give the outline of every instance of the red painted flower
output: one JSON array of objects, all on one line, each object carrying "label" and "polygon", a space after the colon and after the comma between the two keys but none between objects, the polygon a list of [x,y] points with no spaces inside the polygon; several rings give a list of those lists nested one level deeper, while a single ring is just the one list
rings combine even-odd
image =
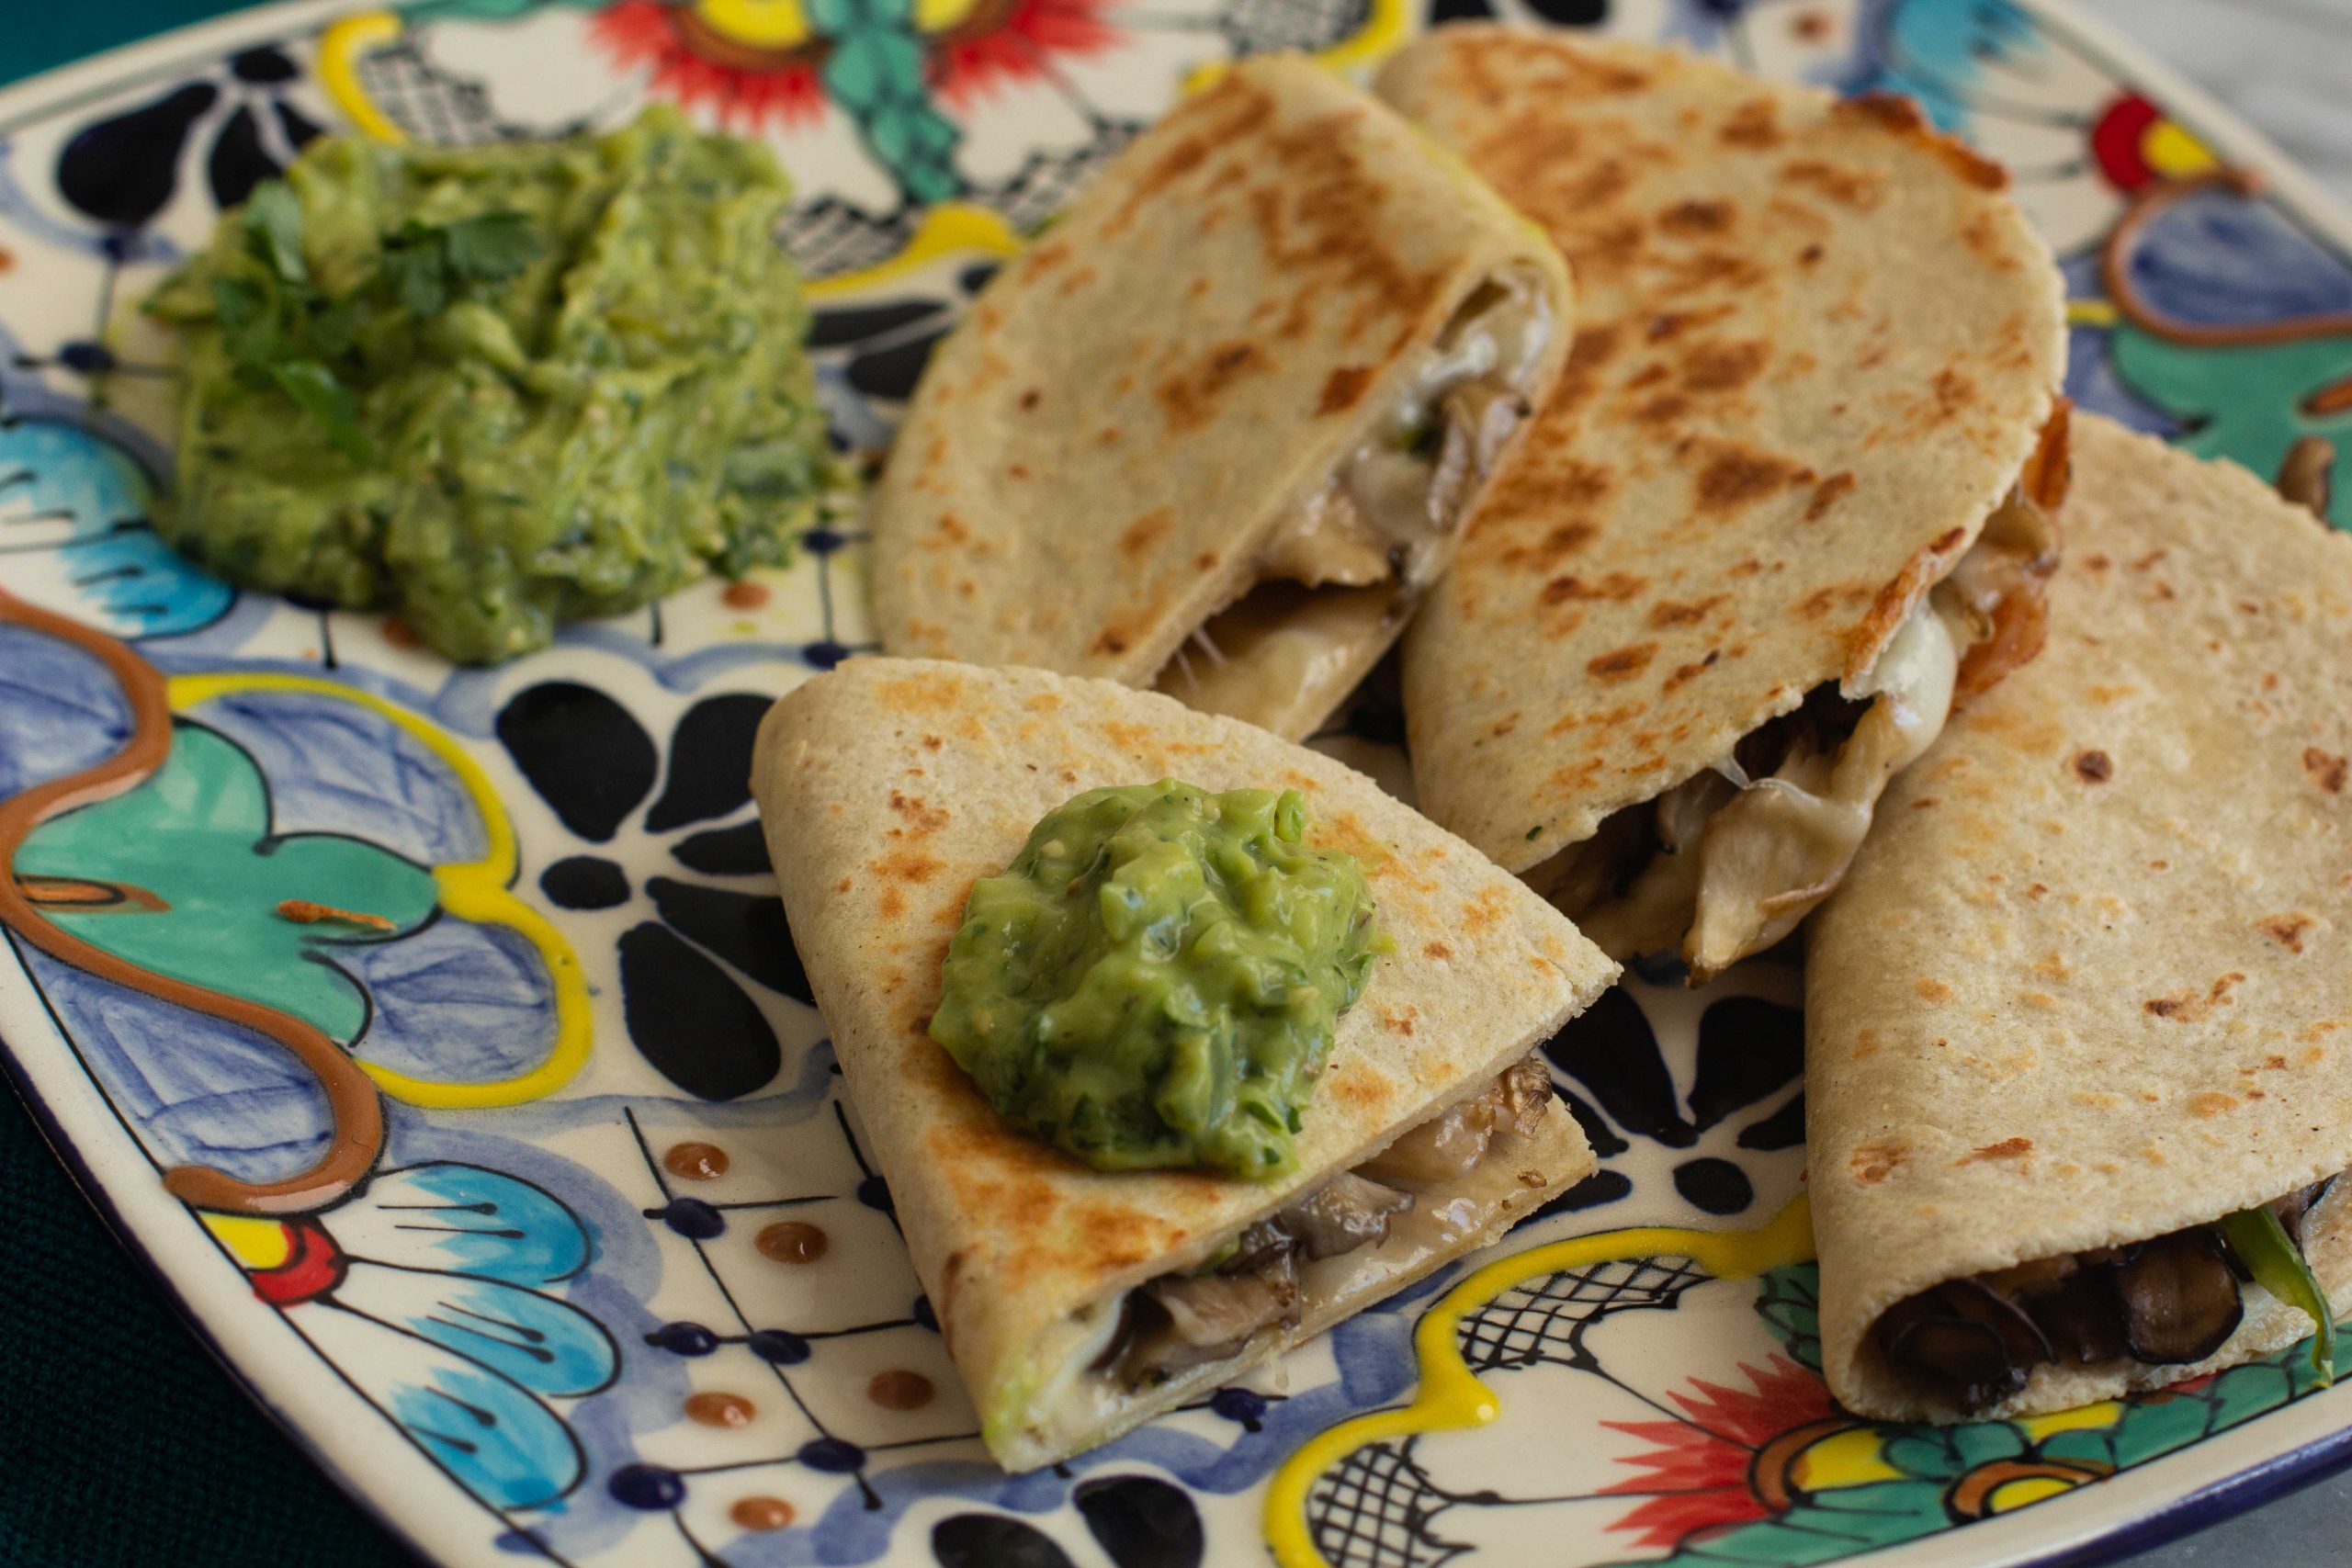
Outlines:
[{"label": "red painted flower", "polygon": [[1612,1523],[1611,1529],[1635,1532],[1644,1547],[1672,1547],[1693,1536],[1765,1518],[1788,1507],[1785,1467],[1799,1450],[1848,1420],[1838,1415],[1819,1375],[1776,1353],[1762,1371],[1741,1362],[1739,1370],[1752,1386],[1746,1391],[1692,1379],[1690,1392],[1670,1394],[1688,1419],[1603,1424],[1657,1446],[1619,1461],[1649,1472],[1602,1488],[1603,1493],[1645,1495],[1648,1499]]},{"label": "red painted flower", "polygon": [[[767,0],[615,0],[590,23],[590,35],[621,71],[648,70],[653,92],[694,107],[707,108],[728,125],[751,130],[805,123],[821,114],[828,100],[818,71],[829,42],[808,26],[804,7]],[[1004,87],[1046,79],[1057,60],[1091,56],[1117,43],[1121,32],[1103,17],[1111,0],[926,0],[916,7],[931,89],[948,106],[959,108]]]}]

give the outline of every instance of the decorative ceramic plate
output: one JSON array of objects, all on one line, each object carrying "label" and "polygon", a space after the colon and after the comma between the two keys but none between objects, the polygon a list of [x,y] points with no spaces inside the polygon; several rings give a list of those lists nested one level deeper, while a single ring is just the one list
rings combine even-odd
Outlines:
[{"label": "decorative ceramic plate", "polygon": [[[859,530],[845,517],[809,536],[795,567],[741,585],[706,584],[496,671],[452,670],[387,621],[240,593],[180,562],[141,521],[167,472],[159,353],[131,302],[322,127],[454,142],[609,124],[651,96],[774,141],[799,186],[786,241],[813,282],[823,396],[844,443],[878,446],[931,346],[1000,260],[1205,65],[1282,47],[1361,68],[1429,19],[1382,0],[432,0],[394,11],[286,5],[141,46],[0,94],[0,581],[61,620],[0,626],[0,798],[106,770],[123,749],[149,748],[153,776],[34,829],[15,854],[16,887],[86,945],[74,967],[11,939],[0,995],[9,1067],[63,1156],[234,1371],[334,1475],[431,1559],[463,1564],[1082,1563],[1155,1568],[1274,1558],[1286,1568],[1533,1563],[2069,1561],[2261,1496],[2352,1445],[2352,1387],[2297,1397],[2291,1352],[2140,1400],[1945,1429],[1865,1423],[1838,1412],[1823,1387],[1804,1195],[1797,975],[1762,962],[1699,994],[1629,983],[1547,1047],[1603,1168],[1494,1251],[1346,1324],[1269,1373],[1054,1470],[1010,1479],[988,1462],[858,1135],[770,880],[743,781],[755,720],[782,689],[868,646]],[[1433,0],[1436,18],[1477,15],[1674,38],[1762,72],[1906,93],[2008,165],[2069,280],[2076,400],[2267,474],[2303,433],[2352,446],[2352,230],[2212,106],[2070,13],[2033,0]],[[1367,761],[1399,733],[1397,714],[1364,698],[1324,743]],[[321,899],[384,917],[370,932],[273,919],[284,898]],[[2335,484],[2335,523],[2352,527],[2351,473]],[[858,31],[904,47],[838,51]],[[842,62],[903,61],[901,80]]]}]

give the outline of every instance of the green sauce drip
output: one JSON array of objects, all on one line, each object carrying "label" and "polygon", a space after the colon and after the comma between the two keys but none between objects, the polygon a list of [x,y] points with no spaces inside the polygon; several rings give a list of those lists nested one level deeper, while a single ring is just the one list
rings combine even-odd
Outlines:
[{"label": "green sauce drip", "polygon": [[929,1030],[1005,1116],[1100,1170],[1197,1167],[1260,1181],[1295,1169],[1295,1136],[1331,1046],[1338,1017],[1358,998],[1381,942],[1369,888],[1353,856],[1306,847],[1306,807],[1299,793],[1247,789],[1215,795],[1172,781],[1087,791],[1042,818],[1008,871],[976,883],[945,964],[944,995]]}]

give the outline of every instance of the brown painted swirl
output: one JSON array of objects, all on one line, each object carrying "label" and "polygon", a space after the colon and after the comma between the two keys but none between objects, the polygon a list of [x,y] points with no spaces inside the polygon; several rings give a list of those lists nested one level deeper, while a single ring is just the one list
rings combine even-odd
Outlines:
[{"label": "brown painted swirl", "polygon": [[102,978],[262,1035],[280,1044],[316,1077],[326,1095],[331,1121],[330,1146],[312,1168],[270,1182],[246,1182],[209,1166],[183,1165],[164,1172],[165,1189],[188,1205],[248,1215],[279,1215],[311,1211],[335,1200],[366,1177],[381,1151],[382,1111],[375,1085],[336,1042],[308,1022],[282,1010],[141,968],[57,925],[12,874],[16,853],[34,828],[63,813],[126,793],[149,778],[164,764],[171,747],[172,721],[163,676],[125,643],[0,590],[0,622],[15,624],[80,649],[106,665],[126,694],[132,732],[119,751],[91,767],[28,789],[0,804],[0,922],[51,958]]}]

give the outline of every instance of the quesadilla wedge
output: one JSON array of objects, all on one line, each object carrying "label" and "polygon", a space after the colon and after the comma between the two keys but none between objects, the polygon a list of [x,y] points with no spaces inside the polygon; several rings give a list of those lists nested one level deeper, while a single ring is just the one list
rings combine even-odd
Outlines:
[{"label": "quesadilla wedge", "polygon": [[1502,450],[1557,376],[1568,337],[1569,283],[1555,249],[1473,176],[1370,97],[1298,56],[1246,62],[1172,112],[1103,170],[1038,243],[991,282],[927,368],[873,502],[874,603],[887,652],[1036,667],[1150,686],[1295,739],[1311,732],[1390,645],[1452,555],[1458,525]]},{"label": "quesadilla wedge", "polygon": [[1951,702],[2032,653],[2040,582],[2056,561],[2042,510],[2064,490],[2064,428],[2052,416],[2065,354],[2061,278],[1991,165],[1930,130],[1904,100],[1838,101],[1820,90],[1758,81],[1679,51],[1461,26],[1434,31],[1390,61],[1378,89],[1552,233],[1577,276],[1577,330],[1567,372],[1480,498],[1457,559],[1405,639],[1404,683],[1415,780],[1422,809],[1551,897],[1617,957],[1678,948],[1698,979],[1781,939],[1832,888],[1869,824],[1880,788],[1935,736]]},{"label": "quesadilla wedge", "polygon": [[2352,830],[2352,545],[2232,464],[2203,462],[2094,417],[2075,419],[2074,491],[2061,514],[2070,561],[2051,585],[2045,651],[1962,713],[1888,793],[1882,822],[1807,935],[1809,1161],[1826,1378],[1841,1404],[1874,1417],[1947,1420],[2039,1413],[2177,1382],[2278,1350],[2352,1301],[2352,903],[2339,849]]},{"label": "quesadilla wedge", "polygon": [[[759,735],[752,783],[800,953],[876,1160],[888,1181],[912,1259],[1000,1462],[1024,1471],[1088,1448],[1255,1367],[1486,1241],[1594,1168],[1589,1145],[1555,1096],[1538,1047],[1611,982],[1616,968],[1527,888],[1341,764],[1247,726],[1110,682],[943,662],[857,659],[777,703]],[[1208,790],[1295,789],[1306,804],[1308,844],[1344,851],[1361,865],[1388,941],[1353,1006],[1340,1014],[1326,1067],[1295,1129],[1296,1161],[1286,1176],[1258,1182],[1190,1169],[1092,1169],[1002,1116],[932,1035],[944,964],[976,881],[1003,873],[1039,818],[1081,792],[1181,776]]]}]

